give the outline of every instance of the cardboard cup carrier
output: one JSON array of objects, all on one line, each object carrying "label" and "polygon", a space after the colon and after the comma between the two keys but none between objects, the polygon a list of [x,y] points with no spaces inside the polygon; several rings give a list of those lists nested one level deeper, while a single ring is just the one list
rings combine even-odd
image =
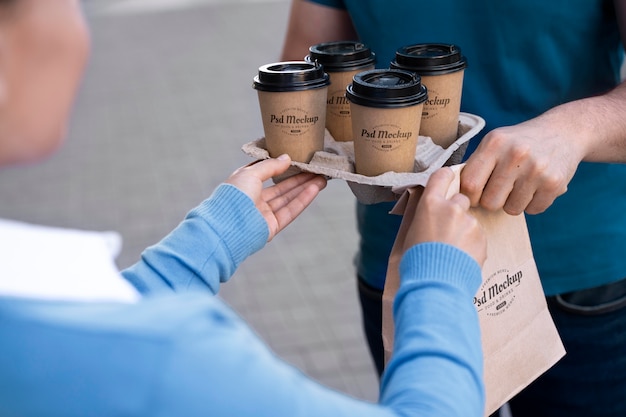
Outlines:
[{"label": "cardboard cup carrier", "polygon": [[305,62],[319,62],[328,74],[331,82],[328,93],[326,112],[326,127],[336,141],[353,141],[350,106],[345,95],[347,86],[351,83],[353,78],[357,73],[374,68],[375,54],[363,43],[356,41],[337,41],[314,45],[309,48],[309,54],[305,58]]},{"label": "cardboard cup carrier", "polygon": [[359,175],[374,176],[390,171],[399,172],[413,172],[423,104],[427,98],[427,90],[421,83],[419,76],[414,73],[392,69],[381,69],[361,72],[355,75],[352,83],[347,87],[346,96],[350,102],[354,143],[355,170]]},{"label": "cardboard cup carrier", "polygon": [[260,67],[254,79],[253,87],[257,90],[267,148],[271,157],[276,157],[286,153],[295,161],[308,163],[317,151],[323,150],[324,144],[327,92],[330,80],[320,64],[301,61],[291,61],[268,64]]},{"label": "cardboard cup carrier", "polygon": [[416,44],[402,47],[396,51],[395,60],[391,62],[390,67],[414,72],[420,75],[422,83],[427,87],[429,95],[428,99],[424,104],[421,123],[420,135],[431,137],[434,143],[446,148],[456,140],[457,134],[464,73],[467,63],[466,58],[461,54],[461,50],[457,45],[443,44]]}]

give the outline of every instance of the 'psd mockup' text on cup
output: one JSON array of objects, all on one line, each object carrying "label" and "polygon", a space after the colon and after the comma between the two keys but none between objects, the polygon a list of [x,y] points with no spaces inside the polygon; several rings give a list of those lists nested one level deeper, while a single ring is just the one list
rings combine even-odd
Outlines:
[{"label": "'psd mockup' text on cup", "polygon": [[428,97],[427,90],[421,83],[419,76],[411,72],[393,69],[380,69],[361,72],[355,75],[352,83],[346,88],[346,96],[350,102],[352,117],[352,124],[354,141],[355,171],[361,175],[374,176],[390,171],[399,172],[413,172],[423,106]]},{"label": "'psd mockup' text on cup", "polygon": [[276,157],[286,152],[294,161],[309,163],[315,152],[323,150],[324,144],[327,93],[330,81],[321,64],[302,61],[289,61],[269,64],[260,67],[254,79],[253,87],[257,90],[267,149],[271,157]]},{"label": "'psd mockup' text on cup", "polygon": [[356,41],[336,41],[314,45],[309,48],[309,53],[304,60],[308,62],[319,62],[323,67],[325,72],[329,75],[331,83],[329,88],[327,102],[326,126],[333,137],[337,141],[353,141],[349,102],[345,96],[346,88],[351,82],[353,78],[357,73],[374,68],[375,55],[366,44]]},{"label": "'psd mockup' text on cup", "polygon": [[461,50],[457,45],[432,43],[434,44],[417,44],[401,47],[395,52],[395,60],[391,62],[390,67],[414,72],[420,76],[423,84],[428,88],[429,98],[424,104],[420,134],[431,138],[434,143],[446,148],[457,139],[464,71],[467,65],[467,59],[461,54]]}]

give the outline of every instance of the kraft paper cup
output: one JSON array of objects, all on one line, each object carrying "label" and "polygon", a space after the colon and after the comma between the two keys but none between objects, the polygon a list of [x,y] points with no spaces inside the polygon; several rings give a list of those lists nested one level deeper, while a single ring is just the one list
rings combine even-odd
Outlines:
[{"label": "kraft paper cup", "polygon": [[399,48],[396,52],[394,61],[390,64],[391,68],[412,71],[420,75],[423,84],[428,88],[429,98],[424,104],[420,134],[431,138],[433,142],[445,148],[451,145],[458,137],[458,127],[464,72],[467,65],[466,58],[462,56],[460,48],[456,45],[442,44],[416,44]]},{"label": "kraft paper cup", "polygon": [[414,73],[392,69],[385,70],[373,70],[362,72],[354,76],[352,84],[347,87],[346,96],[350,102],[354,142],[355,170],[359,175],[376,176],[390,171],[397,172],[413,172],[423,104],[427,97],[426,87],[421,84],[420,77]]},{"label": "kraft paper cup", "polygon": [[355,41],[337,41],[314,45],[309,48],[309,54],[305,58],[305,62],[319,62],[328,74],[331,82],[328,93],[326,112],[326,127],[336,141],[353,141],[350,108],[350,104],[345,96],[346,88],[357,73],[374,68],[375,54],[365,44]]},{"label": "kraft paper cup", "polygon": [[253,87],[257,90],[259,103],[263,124],[267,149],[270,156],[275,157],[287,153],[293,161],[308,163],[316,152],[324,149],[324,142],[327,92],[330,80],[320,64],[301,61],[291,61],[268,64],[259,68],[258,74],[254,79]]}]

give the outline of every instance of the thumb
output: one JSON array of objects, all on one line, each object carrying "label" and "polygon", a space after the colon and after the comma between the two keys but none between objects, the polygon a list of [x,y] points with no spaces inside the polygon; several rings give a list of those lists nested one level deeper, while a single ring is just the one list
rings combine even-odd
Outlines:
[{"label": "thumb", "polygon": [[238,174],[243,171],[245,171],[247,175],[251,175],[257,178],[263,182],[273,177],[283,173],[290,167],[291,159],[286,153],[276,158],[271,158],[264,160],[257,161],[240,168],[233,173],[233,175]]}]

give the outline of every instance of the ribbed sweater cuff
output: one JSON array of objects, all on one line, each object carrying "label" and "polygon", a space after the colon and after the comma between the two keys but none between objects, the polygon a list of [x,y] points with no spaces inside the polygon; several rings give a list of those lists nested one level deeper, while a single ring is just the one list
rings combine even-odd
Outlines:
[{"label": "ribbed sweater cuff", "polygon": [[481,270],[477,262],[465,252],[453,246],[436,242],[430,242],[417,245],[409,249],[403,256],[400,263],[399,270],[402,284],[427,280],[431,281],[448,282],[465,290],[472,295],[476,293],[481,283]]},{"label": "ribbed sweater cuff", "polygon": [[217,233],[226,245],[237,265],[249,256],[262,248],[266,243],[269,236],[269,230],[266,222],[250,198],[234,186],[229,184],[221,184],[208,199],[190,212],[188,217],[199,216],[205,220]]}]

